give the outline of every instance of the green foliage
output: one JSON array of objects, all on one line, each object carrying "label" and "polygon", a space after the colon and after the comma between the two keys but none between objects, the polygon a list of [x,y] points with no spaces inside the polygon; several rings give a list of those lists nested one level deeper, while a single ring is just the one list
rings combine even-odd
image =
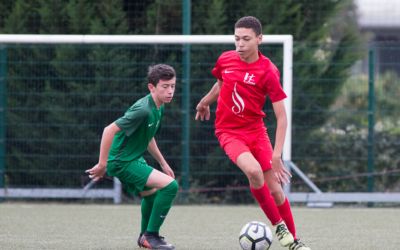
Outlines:
[{"label": "green foliage", "polygon": [[44,34],[65,34],[69,32],[67,28],[68,26],[67,22],[68,20],[66,13],[65,5],[69,2],[66,0],[46,1],[48,0],[39,0],[38,3],[37,13],[40,18],[40,22],[39,33]]},{"label": "green foliage", "polygon": [[156,0],[151,4],[150,4],[146,11],[146,28],[143,32],[146,34],[182,34],[181,21],[182,12],[181,9],[181,2],[174,0]]},{"label": "green foliage", "polygon": [[126,16],[122,9],[122,0],[118,0],[116,1],[102,1],[96,4],[94,10],[95,14],[91,17],[90,28],[91,26],[90,33],[93,34],[128,34],[128,25],[126,20]]},{"label": "green foliage", "polygon": [[[334,126],[343,129],[347,127],[352,126],[360,128],[365,127],[368,122],[367,110],[368,110],[369,101],[374,101],[369,99],[368,78],[366,75],[357,75],[348,79],[343,86],[341,93],[331,108],[332,112],[338,113],[336,115],[332,115],[327,119],[326,124],[329,126]],[[400,109],[400,103],[397,101],[400,97],[400,89],[397,83],[400,80],[396,73],[392,72],[386,72],[379,76],[375,81],[375,85],[374,94],[375,98],[374,102],[375,110],[375,129],[379,132],[386,132],[394,135],[398,133],[398,125],[400,121],[396,111]],[[356,111],[364,111],[361,113],[355,116]],[[343,112],[347,110],[352,112]]]},{"label": "green foliage", "polygon": [[25,34],[34,33],[38,33],[39,27],[38,14],[36,10],[38,6],[38,1],[36,0],[31,1],[17,0],[14,4],[9,15],[4,17],[4,26],[0,27],[3,33],[9,34],[18,33]]},{"label": "green foliage", "polygon": [[12,8],[14,3],[11,1],[0,1],[0,31],[2,31],[2,29],[5,19],[8,15],[10,13],[11,9]]},{"label": "green foliage", "polygon": [[[28,179],[30,184],[63,185],[76,185],[79,180],[76,175],[82,175],[84,170],[94,163],[94,158],[89,155],[98,152],[98,139],[105,124],[114,120],[127,105],[126,95],[107,95],[108,90],[114,93],[126,93],[131,91],[131,85],[121,83],[136,72],[129,62],[132,58],[124,46],[75,46],[69,45],[39,46],[10,48],[8,61],[20,61],[27,66],[22,68],[19,64],[10,63],[8,89],[9,93],[20,93],[8,99],[8,107],[17,107],[17,109],[10,109],[7,115],[9,124],[19,124],[8,129],[8,137],[19,141],[8,145],[7,152],[14,156],[7,159],[7,166],[14,166],[9,177],[14,184],[24,183]],[[62,34],[66,33],[125,34],[129,31],[122,9],[122,1],[115,2],[104,1],[92,7],[93,1],[58,1],[41,1],[26,3],[22,1],[17,1],[12,12],[7,20],[5,30],[11,29],[11,25],[18,23],[13,29],[13,33],[35,33],[36,29],[40,33]],[[118,105],[117,114],[111,114],[107,105]],[[39,17],[34,20],[39,23],[38,27],[30,25],[30,15]],[[68,178],[64,175],[54,175],[54,172],[67,171],[72,178]],[[37,126],[34,130],[26,129],[28,123]],[[37,174],[38,169],[47,174]],[[78,156],[84,157],[77,162]],[[30,173],[31,168],[36,174]],[[82,23],[85,19],[89,23]],[[27,155],[34,156],[27,159]],[[20,26],[21,30],[14,29]],[[129,98],[128,103],[133,101]],[[92,62],[102,62],[97,64]]]},{"label": "green foliage", "polygon": [[[294,85],[293,89],[294,95],[293,106],[295,110],[301,110],[301,112],[295,112],[293,116],[293,123],[298,127],[302,129],[297,132],[296,139],[300,141],[307,137],[310,132],[322,125],[327,118],[328,114],[324,112],[335,100],[343,84],[350,73],[350,70],[356,61],[360,59],[364,52],[361,46],[360,36],[354,23],[354,19],[347,17],[347,13],[353,11],[351,6],[346,4],[349,1],[320,1],[315,5],[308,1],[304,1],[302,8],[302,12],[306,13],[304,20],[304,26],[300,32],[295,33],[294,37],[300,37],[299,42],[295,46],[295,51],[294,58],[297,58],[294,67]],[[324,16],[321,18],[318,8],[325,9]]]},{"label": "green foliage", "polygon": [[[172,64],[178,71],[178,81],[176,99],[168,107],[164,123],[172,126],[160,133],[163,153],[179,175],[181,161],[180,156],[182,150],[180,121],[182,120],[181,99],[182,46],[149,45],[139,47],[137,52],[127,45],[111,46],[101,45],[91,46],[60,45],[56,46],[10,46],[9,60],[14,62],[8,70],[8,90],[11,94],[8,99],[8,107],[20,107],[7,112],[8,123],[20,125],[8,128],[7,137],[14,140],[7,148],[7,166],[14,166],[19,175],[9,176],[13,183],[23,183],[26,176],[30,176],[32,184],[46,182],[50,185],[77,185],[77,176],[97,160],[99,141],[103,127],[121,115],[124,110],[139,97],[147,93],[144,78],[149,64],[162,62]],[[295,157],[300,158],[318,148],[307,142],[318,130],[329,118],[328,109],[336,100],[353,64],[364,52],[354,20],[354,9],[349,0],[293,1],[258,1],[192,0],[192,34],[232,34],[235,21],[241,16],[252,15],[259,17],[262,22],[265,34],[293,34],[295,43],[294,52],[294,144],[293,153]],[[174,0],[112,1],[77,0],[59,0],[55,1],[35,0],[29,1],[0,2],[0,8],[8,11],[0,13],[0,29],[3,33],[40,34],[182,34],[182,2]],[[248,184],[224,154],[213,135],[214,113],[210,122],[206,123],[193,122],[190,128],[191,180],[201,186],[213,188],[223,185],[234,187]],[[191,47],[191,107],[193,111],[198,101],[210,88],[215,80],[210,72],[217,58],[222,51],[234,48],[232,36],[232,44],[207,46],[196,45]],[[262,51],[280,66],[281,49],[275,46],[263,46]],[[31,173],[39,169],[44,173],[56,173],[64,171],[70,175],[56,175],[54,179]],[[233,191],[223,202],[240,201]],[[395,103],[388,101],[384,105],[395,112]],[[216,180],[210,180],[209,175],[203,173],[216,175]],[[313,164],[309,162],[311,171],[317,171]],[[268,126],[274,122],[269,115]],[[31,124],[34,128],[28,130],[26,124]],[[272,141],[274,134],[272,128],[270,134]]]},{"label": "green foliage", "polygon": [[96,15],[96,11],[92,1],[70,0],[66,7],[66,14],[68,19],[69,25],[69,34],[90,34],[90,26],[92,18]]},{"label": "green foliage", "polygon": [[[307,158],[296,163],[307,166],[307,172],[312,173],[312,177],[324,191],[367,191],[368,163],[368,107],[370,101],[374,101],[375,111],[375,126],[373,154],[374,158],[374,168],[375,190],[380,192],[393,191],[398,191],[400,187],[400,182],[398,178],[400,162],[398,142],[400,141],[400,133],[399,128],[400,120],[395,110],[400,110],[400,104],[397,100],[400,96],[399,78],[394,72],[387,72],[377,77],[375,84],[375,101],[369,98],[368,79],[367,75],[356,75],[347,80],[340,91],[341,95],[332,106],[329,118],[321,128],[313,132],[308,140],[309,146],[299,149],[300,154],[308,154]],[[347,184],[351,181],[351,185]]]},{"label": "green foliage", "polygon": [[[300,166],[307,166],[307,172],[309,176],[316,184],[319,188],[325,192],[367,192],[367,184],[368,176],[372,176],[374,180],[374,190],[380,192],[398,192],[400,189],[399,172],[400,162],[400,148],[397,146],[400,139],[399,134],[394,135],[387,131],[376,132],[374,137],[375,141],[374,148],[374,169],[372,174],[368,173],[368,165],[367,161],[368,157],[368,143],[367,130],[352,126],[342,129],[327,126],[310,135],[309,141],[314,142],[312,147],[307,147],[307,158],[300,159],[295,162]],[[298,180],[293,191],[310,191]]]},{"label": "green foliage", "polygon": [[226,34],[229,30],[233,31],[232,25],[227,23],[226,7],[225,0],[212,0],[208,1],[193,1],[193,5],[195,8],[192,12],[192,32],[196,34]]}]

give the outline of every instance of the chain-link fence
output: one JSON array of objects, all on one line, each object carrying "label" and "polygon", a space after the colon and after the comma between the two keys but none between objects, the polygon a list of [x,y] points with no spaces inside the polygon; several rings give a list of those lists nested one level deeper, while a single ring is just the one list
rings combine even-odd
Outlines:
[{"label": "chain-link fence", "polygon": [[[210,201],[240,202],[249,197],[234,195],[240,192],[247,192],[247,180],[221,151],[213,131],[213,120],[203,123],[194,120],[195,106],[215,81],[209,73],[220,51],[232,48],[232,45],[191,45],[190,88],[190,154],[188,162],[182,162],[183,133],[182,120],[183,110],[182,101],[183,97],[182,68],[182,45],[8,45],[1,48],[2,109],[2,129],[5,143],[3,149],[5,154],[1,166],[3,187],[81,187],[88,181],[83,171],[97,162],[101,134],[104,127],[119,117],[135,100],[148,93],[145,79],[147,68],[150,64],[161,62],[171,64],[177,69],[178,77],[177,91],[174,101],[166,106],[166,113],[161,132],[157,137],[159,147],[175,170],[178,179],[190,183],[189,193],[197,199],[201,198]],[[397,47],[376,44],[370,48],[372,53],[365,52],[366,67],[352,67],[353,72],[338,91],[329,91],[329,86],[342,78],[325,78],[309,75],[300,78],[297,73],[313,66],[311,62],[294,60],[293,81],[294,85],[292,159],[323,191],[341,192],[382,191],[397,191],[399,187],[398,179],[399,157],[399,136],[397,110],[400,88],[396,69],[378,71],[381,65],[370,55],[376,55],[377,50],[393,49]],[[281,67],[282,47],[264,44],[260,49]],[[269,103],[265,107],[270,137],[274,138],[274,116]],[[292,191],[309,191],[307,186],[295,176],[292,183]],[[182,180],[184,163],[189,165],[189,176]],[[313,107],[304,107],[305,100],[316,99]],[[304,81],[311,82],[312,89],[303,89]],[[326,106],[323,99],[334,99],[332,105]],[[343,50],[359,50],[359,48],[343,48]],[[105,181],[100,186],[111,185]],[[321,93],[320,88],[328,90]],[[155,166],[155,162],[146,157]]]}]

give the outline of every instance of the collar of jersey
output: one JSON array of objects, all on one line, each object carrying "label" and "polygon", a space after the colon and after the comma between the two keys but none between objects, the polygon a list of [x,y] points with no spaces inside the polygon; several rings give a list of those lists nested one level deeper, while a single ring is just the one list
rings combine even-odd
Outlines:
[{"label": "collar of jersey", "polygon": [[152,107],[152,108],[156,108],[157,110],[162,109],[160,108],[164,105],[162,105],[158,108],[153,99],[151,95],[152,94],[148,94],[149,102]]}]

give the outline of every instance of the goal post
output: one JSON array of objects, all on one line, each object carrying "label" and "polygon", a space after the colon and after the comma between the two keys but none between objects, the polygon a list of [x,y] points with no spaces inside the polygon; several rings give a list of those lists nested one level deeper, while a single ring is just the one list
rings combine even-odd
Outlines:
[{"label": "goal post", "polygon": [[[7,59],[6,51],[7,45],[24,44],[57,44],[61,45],[76,44],[78,45],[91,44],[97,45],[128,44],[158,45],[167,44],[171,45],[234,44],[234,39],[233,35],[44,35],[2,34],[0,37],[0,99],[0,122],[4,123],[0,125],[0,176],[0,197],[21,198],[107,198],[113,199],[115,203],[121,202],[121,184],[114,178],[114,187],[108,189],[100,188],[91,190],[89,186],[83,189],[51,188],[13,188],[5,187],[4,181],[5,157],[1,152],[5,152],[5,103],[3,104],[6,88],[6,65]],[[400,193],[389,194],[385,193],[323,193],[292,161],[292,127],[293,75],[293,37],[290,35],[263,35],[262,44],[280,44],[283,48],[282,82],[284,90],[288,97],[284,100],[287,111],[287,116],[288,124],[283,151],[283,160],[286,166],[296,173],[310,188],[313,192],[305,193],[294,193],[290,192],[290,186],[286,186],[285,190],[288,194],[291,201],[298,202],[305,202],[317,204],[321,203],[330,205],[333,202],[400,202]],[[189,119],[191,112],[189,104],[182,108],[183,119]],[[189,141],[184,141],[183,145],[189,145]],[[183,173],[187,177],[187,173]]]},{"label": "goal post", "polygon": [[[0,44],[14,43],[19,44],[230,44],[234,42],[232,35],[0,35]],[[283,68],[282,73],[283,77],[282,81],[284,90],[287,95],[285,100],[285,104],[287,111],[288,126],[283,151],[283,161],[291,161],[291,151],[292,107],[292,88],[293,54],[293,39],[292,35],[263,35],[262,44],[283,44]]]},{"label": "goal post", "polygon": [[[12,34],[6,35],[0,35],[0,45],[7,44],[104,44],[190,44],[234,44],[234,39],[233,35],[43,35],[21,34]],[[285,102],[287,110],[288,127],[283,152],[283,159],[286,163],[291,161],[291,136],[292,106],[292,91],[293,39],[291,35],[264,35],[262,44],[282,44],[283,48],[283,58],[282,79],[284,91],[287,95]],[[70,190],[54,189],[50,190],[44,189],[6,189],[0,186],[0,197],[19,197],[23,196],[32,197],[58,197],[62,198],[99,197],[112,197],[116,203],[120,202],[120,194],[121,190],[119,183],[114,189],[108,190],[98,190],[101,192],[96,194],[95,190],[86,191],[82,190]],[[5,166],[4,158],[1,158],[0,166]],[[190,109],[183,112],[188,115],[190,114]],[[0,115],[4,116],[4,111]]]}]

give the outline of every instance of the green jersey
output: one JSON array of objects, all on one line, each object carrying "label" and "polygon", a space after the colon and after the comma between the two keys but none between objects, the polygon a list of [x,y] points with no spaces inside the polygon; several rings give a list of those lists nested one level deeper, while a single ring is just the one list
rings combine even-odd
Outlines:
[{"label": "green jersey", "polygon": [[112,161],[116,160],[123,161],[131,161],[140,158],[147,149],[149,142],[156,134],[160,126],[160,122],[163,115],[164,105],[159,108],[158,109],[150,93],[148,95],[138,100],[126,111],[124,115],[115,121],[116,125],[121,129],[115,136],[109,154],[108,161]]}]

